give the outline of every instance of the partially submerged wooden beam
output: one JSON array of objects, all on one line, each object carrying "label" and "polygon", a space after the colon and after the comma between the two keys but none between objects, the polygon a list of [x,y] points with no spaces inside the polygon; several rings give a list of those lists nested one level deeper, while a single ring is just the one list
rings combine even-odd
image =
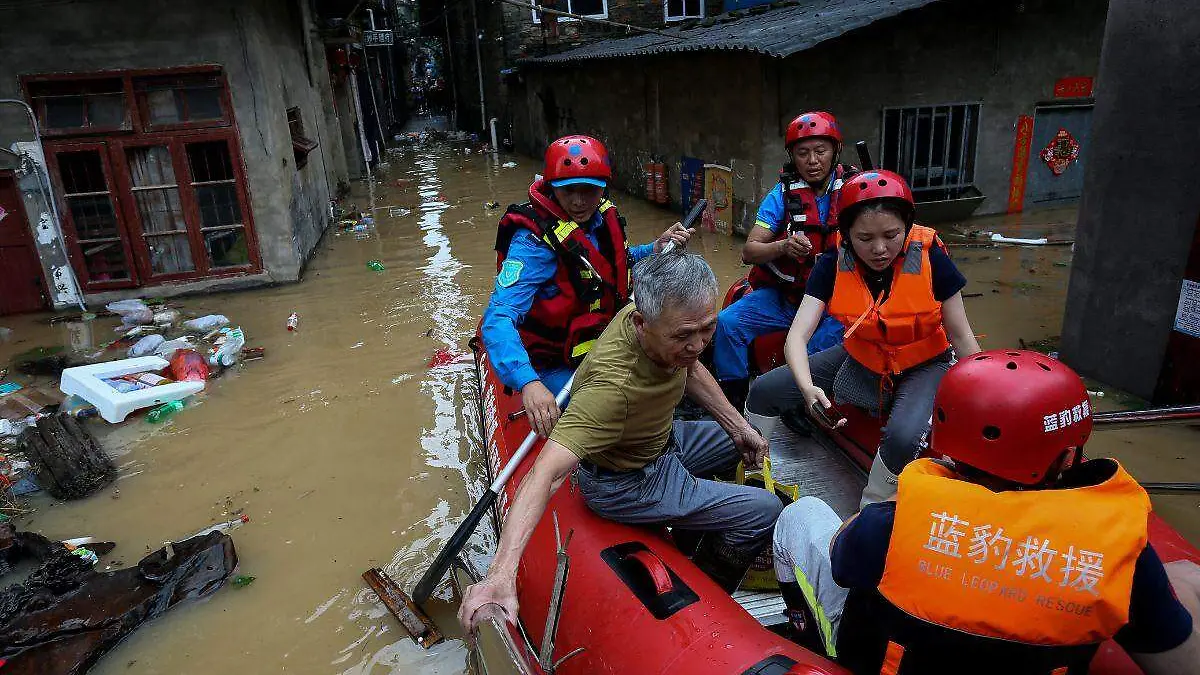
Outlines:
[{"label": "partially submerged wooden beam", "polygon": [[443,638],[432,621],[403,591],[399,585],[379,568],[372,568],[363,573],[362,577],[391,612],[400,622],[415,642],[427,649],[440,642]]}]

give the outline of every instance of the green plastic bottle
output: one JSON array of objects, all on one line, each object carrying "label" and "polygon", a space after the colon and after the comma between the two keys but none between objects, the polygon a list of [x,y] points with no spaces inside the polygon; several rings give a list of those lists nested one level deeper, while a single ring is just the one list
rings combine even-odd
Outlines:
[{"label": "green plastic bottle", "polygon": [[147,420],[151,423],[160,423],[165,421],[176,412],[182,409],[185,405],[183,400],[176,400],[164,404],[152,410],[147,416]]},{"label": "green plastic bottle", "polygon": [[385,270],[385,266],[381,261],[377,260],[372,260],[367,263],[368,268],[374,271],[380,272]]}]

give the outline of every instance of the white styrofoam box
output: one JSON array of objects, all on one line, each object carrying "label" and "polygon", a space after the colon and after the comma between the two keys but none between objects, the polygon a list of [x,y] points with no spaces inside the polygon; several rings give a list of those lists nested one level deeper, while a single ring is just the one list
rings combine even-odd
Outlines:
[{"label": "white styrofoam box", "polygon": [[132,411],[185,398],[204,389],[206,383],[198,381],[175,382],[124,393],[119,392],[102,380],[143,372],[158,372],[168,367],[168,361],[156,356],[146,356],[64,369],[59,388],[64,393],[79,396],[96,407],[102,418],[111,423],[121,423]]}]

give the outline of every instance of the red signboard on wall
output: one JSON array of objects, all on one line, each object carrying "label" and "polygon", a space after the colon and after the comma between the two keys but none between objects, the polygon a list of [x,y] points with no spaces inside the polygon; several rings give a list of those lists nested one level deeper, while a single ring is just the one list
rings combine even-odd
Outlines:
[{"label": "red signboard on wall", "polygon": [[1088,97],[1092,96],[1093,90],[1093,77],[1082,76],[1080,77],[1068,77],[1059,79],[1055,84],[1054,89],[1054,96],[1057,98],[1071,98]]},{"label": "red signboard on wall", "polygon": [[1021,115],[1017,122],[1010,180],[1010,188],[1007,212],[1012,213],[1021,211],[1023,207],[1029,156],[1031,146],[1034,124],[1033,116]]}]

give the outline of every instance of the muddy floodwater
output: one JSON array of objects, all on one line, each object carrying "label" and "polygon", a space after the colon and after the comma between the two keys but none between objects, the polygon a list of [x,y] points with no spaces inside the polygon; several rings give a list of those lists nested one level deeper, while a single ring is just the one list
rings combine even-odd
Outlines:
[{"label": "muddy floodwater", "polygon": [[[207,673],[463,673],[466,653],[457,635],[427,652],[414,645],[359,578],[364,569],[379,565],[409,590],[482,490],[482,466],[472,398],[474,372],[466,346],[489,295],[495,270],[495,222],[502,212],[485,204],[521,201],[538,163],[523,157],[509,157],[518,167],[503,169],[488,158],[445,147],[427,147],[394,157],[387,178],[371,186],[359,184],[349,202],[374,212],[377,231],[365,240],[329,232],[298,284],[260,290],[177,300],[189,312],[225,314],[245,328],[249,345],[265,347],[266,357],[228,372],[164,426],[150,426],[141,417],[102,434],[102,443],[116,458],[121,478],[92,498],[64,505],[39,495],[26,501],[37,510],[18,524],[56,539],[90,535],[119,545],[100,565],[132,565],[150,549],[243,511],[251,521],[233,533],[242,573],[257,577],[247,588],[228,586],[202,604],[181,607],[139,630],[91,671],[100,675]],[[1013,347],[1059,335],[1071,246],[984,247],[964,234],[984,231],[1022,237],[1072,238],[1074,211],[1051,209],[1015,218],[980,218],[942,230],[969,282],[964,292],[971,322],[985,348]],[[1194,428],[1097,432],[1089,453],[1118,455],[1142,481],[1200,481]],[[114,320],[48,325],[45,314],[0,319],[13,333],[0,347],[0,360],[38,345],[110,341]],[[675,221],[676,215],[630,195],[613,195],[629,222],[630,243],[643,243]],[[739,260],[740,239],[704,232],[690,248],[705,253],[725,286],[746,272]],[[1158,510],[1193,542],[1200,541],[1200,496],[1154,497]],[[454,627],[448,603],[433,612],[445,629]],[[288,333],[284,323],[293,311],[300,316],[299,330]],[[1098,404],[1111,408],[1118,398],[1111,393]],[[373,258],[383,262],[383,272],[367,269]]]}]

